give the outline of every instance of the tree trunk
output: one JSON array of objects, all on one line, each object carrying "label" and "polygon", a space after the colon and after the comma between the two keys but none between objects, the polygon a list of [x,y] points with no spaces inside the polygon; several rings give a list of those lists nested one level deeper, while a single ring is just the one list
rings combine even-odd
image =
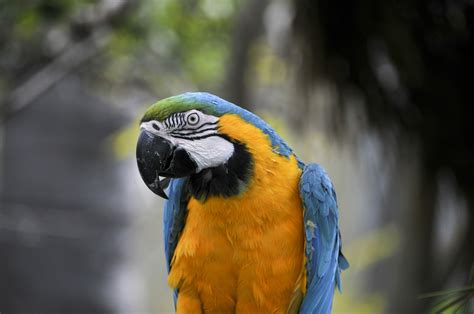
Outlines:
[{"label": "tree trunk", "polygon": [[246,71],[248,67],[249,59],[249,49],[261,33],[262,29],[262,22],[263,14],[268,3],[268,0],[248,0],[236,18],[232,39],[232,52],[229,63],[226,77],[224,85],[224,98],[244,108],[251,110],[251,106],[248,102],[248,98],[246,82]]}]

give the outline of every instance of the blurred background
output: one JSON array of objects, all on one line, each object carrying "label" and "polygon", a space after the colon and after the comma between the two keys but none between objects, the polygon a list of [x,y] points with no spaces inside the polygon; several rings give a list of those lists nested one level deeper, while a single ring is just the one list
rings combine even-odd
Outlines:
[{"label": "blurred background", "polygon": [[473,313],[474,209],[474,132],[472,122],[474,55],[474,2],[470,0],[393,1],[265,0],[70,0],[0,0],[0,255],[0,313],[173,313],[171,290],[167,286],[161,227],[162,200],[146,189],[138,175],[134,154],[139,120],[145,109],[156,100],[187,91],[209,91],[251,110],[263,117],[286,139],[303,160],[321,163],[333,179],[338,195],[344,251],[352,266],[343,273],[344,294],[336,293],[333,313]]}]

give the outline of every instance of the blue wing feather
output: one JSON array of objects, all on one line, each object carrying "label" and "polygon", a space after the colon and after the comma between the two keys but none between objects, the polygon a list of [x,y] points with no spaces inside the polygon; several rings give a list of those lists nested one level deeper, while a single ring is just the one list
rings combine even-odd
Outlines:
[{"label": "blue wing feather", "polygon": [[338,209],[335,191],[329,178],[323,168],[316,164],[310,164],[304,167],[300,183],[300,192],[304,207],[304,213],[306,244],[306,265],[307,291],[300,309],[300,313],[312,313],[323,314],[330,313],[335,286],[340,289],[340,270],[348,267],[348,263],[341,252],[341,241],[338,226]]},{"label": "blue wing feather", "polygon": [[[188,196],[186,191],[186,187],[188,179],[186,178],[180,178],[178,179],[172,179],[170,183],[168,194],[169,198],[165,203],[163,217],[163,222],[165,254],[167,263],[167,270],[170,272],[172,260],[180,234],[184,227],[187,211]],[[174,294],[174,301],[176,305],[177,293],[175,289]]]}]

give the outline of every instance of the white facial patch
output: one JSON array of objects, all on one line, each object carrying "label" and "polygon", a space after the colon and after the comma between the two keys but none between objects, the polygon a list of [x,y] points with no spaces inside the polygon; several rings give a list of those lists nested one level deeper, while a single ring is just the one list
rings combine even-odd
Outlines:
[{"label": "white facial patch", "polygon": [[218,130],[218,118],[214,116],[205,114],[197,110],[191,110],[186,112],[175,113],[163,121],[158,121],[154,120],[141,123],[140,128],[165,139],[171,142],[174,146],[182,148],[186,151],[197,165],[197,173],[204,169],[218,166],[227,162],[234,152],[234,145],[223,137],[219,136]]},{"label": "white facial patch", "polygon": [[182,147],[188,152],[190,156],[196,163],[198,167],[197,172],[207,168],[215,167],[225,163],[232,156],[234,149],[233,144],[222,138],[217,136],[212,136],[199,140],[189,141],[180,139],[178,142],[178,147]]}]

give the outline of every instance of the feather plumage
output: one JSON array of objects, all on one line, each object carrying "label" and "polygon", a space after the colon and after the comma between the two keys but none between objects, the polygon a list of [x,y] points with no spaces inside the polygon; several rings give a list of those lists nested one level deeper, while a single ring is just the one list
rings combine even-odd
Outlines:
[{"label": "feather plumage", "polygon": [[[221,305],[238,312],[248,310],[255,306],[271,308],[279,312],[294,311],[298,309],[300,313],[330,313],[335,286],[340,287],[340,271],[349,266],[341,251],[341,241],[338,225],[338,212],[336,196],[332,183],[321,166],[314,164],[304,165],[272,128],[257,116],[214,95],[203,93],[187,93],[165,100],[167,110],[158,112],[164,101],[153,106],[151,112],[159,118],[153,111],[163,114],[174,110],[170,104],[178,103],[179,110],[197,109],[220,117],[219,131],[244,145],[252,159],[252,174],[250,179],[237,195],[195,199],[189,178],[172,179],[168,191],[169,198],[164,209],[164,220],[165,248],[168,270],[172,271],[169,280],[172,287],[180,287],[181,303],[191,307]],[[272,285],[268,281],[282,279],[292,282],[292,287],[283,294],[288,298],[285,309],[281,304],[281,296],[271,295]],[[258,265],[245,276],[239,275],[245,265]],[[234,261],[232,266],[215,263],[228,257]],[[290,259],[274,259],[282,253],[295,255]],[[222,279],[220,290],[208,282],[217,282]],[[188,291],[190,282],[199,292],[199,297],[196,290]],[[192,298],[206,298],[205,302],[198,303]],[[244,291],[239,288],[242,284],[249,289]],[[207,267],[208,273],[201,272],[202,267]],[[259,265],[263,259],[269,265]],[[183,236],[186,233],[186,240],[179,243]],[[183,280],[189,281],[187,285],[182,285]],[[240,302],[239,298],[252,301]],[[272,301],[279,306],[272,308]],[[179,291],[175,290],[175,302]],[[273,277],[276,273],[284,277]]]},{"label": "feather plumage", "polygon": [[341,252],[341,240],[338,225],[338,209],[335,191],[331,182],[323,168],[316,164],[309,164],[304,168],[300,183],[300,190],[304,208],[304,213],[306,244],[306,261],[307,291],[300,309],[300,313],[319,313],[323,314],[330,313],[335,285],[341,288],[340,279],[340,271],[350,266]]}]

